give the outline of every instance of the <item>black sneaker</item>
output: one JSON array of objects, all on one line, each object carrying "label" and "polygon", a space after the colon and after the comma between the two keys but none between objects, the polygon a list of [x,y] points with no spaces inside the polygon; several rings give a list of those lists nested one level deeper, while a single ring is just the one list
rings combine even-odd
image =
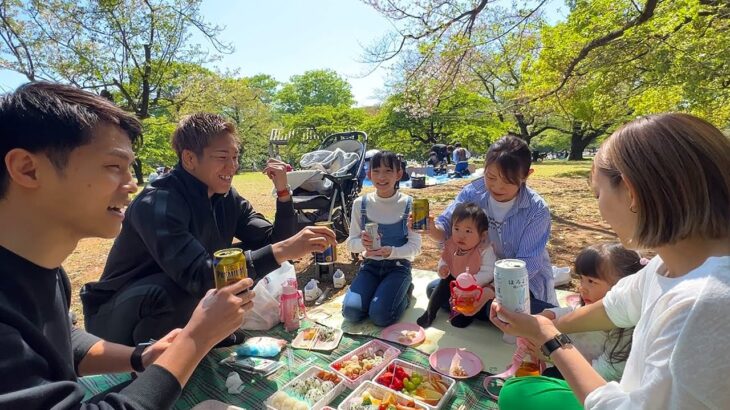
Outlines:
[{"label": "black sneaker", "polygon": [[416,320],[416,323],[424,329],[430,327],[435,318],[436,317],[431,317],[428,312],[426,312]]}]

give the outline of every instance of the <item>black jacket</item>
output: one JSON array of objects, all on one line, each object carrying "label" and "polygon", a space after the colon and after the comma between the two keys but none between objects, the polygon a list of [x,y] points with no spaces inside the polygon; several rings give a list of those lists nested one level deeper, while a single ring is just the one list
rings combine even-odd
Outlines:
[{"label": "black jacket", "polygon": [[120,234],[115,241],[100,280],[86,285],[82,293],[85,314],[92,314],[116,292],[128,283],[159,272],[165,272],[182,288],[195,297],[202,298],[206,291],[214,287],[212,254],[217,250],[231,247],[234,236],[242,242],[237,245],[246,251],[249,274],[254,279],[262,276],[279,267],[272,251],[271,244],[288,238],[296,232],[296,217],[291,201],[285,202],[277,201],[276,217],[273,225],[253,209],[250,203],[239,195],[233,188],[225,195],[215,194],[209,198],[206,185],[190,174],[178,164],[169,174],[158,179],[148,186],[135,198],[127,209]]},{"label": "black jacket", "polygon": [[70,284],[67,276],[62,268],[46,269],[36,265],[0,246],[0,353],[0,409],[159,409],[170,408],[180,394],[181,388],[176,378],[165,369],[155,365],[151,366],[133,382],[119,393],[110,394],[102,401],[96,404],[81,404],[85,392],[76,381],[76,367],[91,347],[101,339],[72,327],[69,316]]}]

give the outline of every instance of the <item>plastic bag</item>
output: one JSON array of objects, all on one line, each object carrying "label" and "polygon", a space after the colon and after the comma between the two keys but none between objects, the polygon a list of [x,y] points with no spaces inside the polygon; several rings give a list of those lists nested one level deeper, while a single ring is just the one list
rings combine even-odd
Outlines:
[{"label": "plastic bag", "polygon": [[247,313],[240,329],[255,330],[268,330],[279,323],[279,301],[275,298],[271,296],[267,290],[263,280],[258,282],[253,289],[255,293],[253,301],[253,310]]},{"label": "plastic bag", "polygon": [[296,279],[296,275],[294,267],[289,262],[285,261],[279,268],[271,272],[261,279],[259,283],[263,283],[271,297],[277,300],[280,298],[284,284],[286,284],[289,279]]},{"label": "plastic bag", "polygon": [[284,262],[279,268],[273,271],[260,280],[253,289],[255,293],[253,301],[253,310],[248,313],[241,328],[248,330],[269,330],[280,322],[280,304],[279,300],[282,292],[282,286],[287,280],[292,279],[296,280],[294,267],[289,262]]},{"label": "plastic bag", "polygon": [[248,339],[245,343],[237,347],[235,351],[238,356],[274,357],[279,354],[282,349],[287,344],[286,340],[268,337],[254,337]]}]

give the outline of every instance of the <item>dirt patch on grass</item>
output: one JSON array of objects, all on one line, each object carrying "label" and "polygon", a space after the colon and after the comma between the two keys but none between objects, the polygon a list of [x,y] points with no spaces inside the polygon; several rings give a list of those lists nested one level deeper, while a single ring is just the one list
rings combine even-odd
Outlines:
[{"label": "dirt patch on grass", "polygon": [[[584,246],[601,242],[617,241],[616,237],[601,219],[594,198],[583,175],[577,178],[551,177],[530,180],[530,185],[545,198],[551,208],[552,218],[552,234],[548,248],[553,264],[560,266],[571,266],[574,257]],[[100,275],[113,240],[87,239],[80,242],[77,248],[64,265],[71,279],[73,289],[72,308],[82,322],[81,308],[78,296],[79,287],[89,281],[96,280]],[[451,183],[430,187],[420,190],[405,189],[402,191],[415,197],[429,197],[432,216],[440,214],[468,181],[455,181]],[[422,252],[416,259],[413,266],[422,269],[435,270],[440,252],[436,243],[428,238],[424,238]],[[300,288],[312,278],[320,279],[311,255],[295,261]],[[349,283],[357,272],[358,264],[353,261],[343,243],[338,248],[339,263],[335,267],[343,270]],[[274,209],[275,198],[261,193],[257,195],[247,195],[255,209],[264,211]],[[332,288],[331,278],[323,278],[320,286],[323,290]],[[330,291],[329,298],[335,297],[343,291]]]}]

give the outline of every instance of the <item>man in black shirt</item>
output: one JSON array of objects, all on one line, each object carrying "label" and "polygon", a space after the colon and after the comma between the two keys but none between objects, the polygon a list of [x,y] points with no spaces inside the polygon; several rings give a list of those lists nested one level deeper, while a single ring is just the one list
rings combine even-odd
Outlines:
[{"label": "man in black shirt", "polygon": [[[170,173],[148,185],[128,207],[120,234],[112,247],[103,273],[98,282],[86,284],[81,294],[87,330],[91,333],[117,343],[132,345],[160,336],[186,323],[201,297],[214,286],[213,267],[213,253],[217,250],[231,247],[234,237],[241,241],[238,246],[244,249],[250,278],[259,278],[279,267],[282,262],[300,257],[318,249],[308,244],[325,245],[334,240],[334,233],[323,227],[307,228],[295,236],[297,223],[287,182],[285,163],[270,159],[264,171],[273,182],[277,194],[275,223],[271,224],[231,187],[231,181],[238,168],[240,148],[234,125],[217,114],[194,114],[181,120],[173,136],[172,143],[180,161]],[[233,336],[227,344],[239,342]]]},{"label": "man in black shirt", "polygon": [[[107,342],[73,327],[69,318],[70,286],[68,277],[60,265],[83,237],[112,237],[119,233],[129,195],[137,190],[129,168],[134,159],[132,144],[141,132],[141,123],[103,98],[72,87],[46,83],[30,83],[0,98],[0,271],[0,409],[42,409],[59,408],[90,409],[166,409],[172,406],[198,363],[213,346],[241,325],[245,311],[251,308],[252,292],[242,292],[253,284],[249,278],[217,291],[209,291],[183,328],[172,331],[150,346],[134,348]],[[83,403],[84,391],[76,380],[79,375],[133,371],[140,372],[138,378],[116,393],[111,393],[94,403]]]}]

